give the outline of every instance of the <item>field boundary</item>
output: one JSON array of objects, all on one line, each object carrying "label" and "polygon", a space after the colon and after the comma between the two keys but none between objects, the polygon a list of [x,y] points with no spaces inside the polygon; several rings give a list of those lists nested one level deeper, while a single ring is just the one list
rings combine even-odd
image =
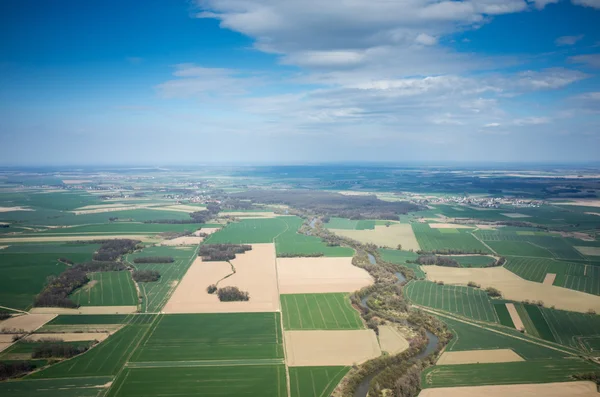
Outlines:
[{"label": "field boundary", "polygon": [[234,360],[201,360],[179,361],[170,361],[134,362],[127,362],[124,368],[177,368],[213,366],[250,366],[273,365],[285,364],[284,358],[275,358],[273,359],[256,359]]}]

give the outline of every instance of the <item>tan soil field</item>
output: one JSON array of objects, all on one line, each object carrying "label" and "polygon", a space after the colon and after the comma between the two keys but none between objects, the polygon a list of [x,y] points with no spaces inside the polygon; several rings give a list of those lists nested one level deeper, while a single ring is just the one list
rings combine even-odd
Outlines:
[{"label": "tan soil field", "polygon": [[66,179],[61,181],[65,184],[76,184],[87,183],[91,183],[92,181],[93,180],[83,179]]},{"label": "tan soil field", "polygon": [[84,315],[91,314],[126,314],[135,313],[137,310],[137,306],[86,306],[88,307],[81,306],[81,307],[74,309],[55,307],[39,307],[31,309],[29,313],[36,313],[45,314],[49,313],[54,314],[80,314]]},{"label": "tan soil field", "polygon": [[496,226],[492,225],[486,225],[476,224],[478,225],[474,225],[479,229],[484,230],[496,230],[497,228]]},{"label": "tan soil field", "polygon": [[149,206],[154,204],[138,204],[136,205],[124,205],[113,207],[107,207],[92,209],[82,210],[78,210],[70,211],[76,215],[80,215],[100,213],[131,210],[140,209],[154,209]]},{"label": "tan soil field", "polygon": [[488,363],[499,363],[524,361],[523,358],[510,349],[497,349],[495,350],[475,350],[451,352],[444,352],[437,361],[436,365],[454,365],[465,364]]},{"label": "tan soil field", "polygon": [[54,318],[57,314],[30,314],[26,315],[15,316],[0,322],[0,330],[23,330],[26,332],[32,332],[36,330]]},{"label": "tan soil field", "polygon": [[591,207],[600,207],[600,200],[596,199],[576,199],[578,200],[574,200],[567,202],[553,202],[553,204],[564,205],[584,206]]},{"label": "tan soil field", "polygon": [[547,273],[543,281],[543,284],[552,285],[553,285],[554,282],[557,274]]},{"label": "tan soil field", "polygon": [[490,397],[507,397],[505,396],[517,397],[600,397],[595,384],[590,381],[578,381],[574,382],[549,383],[539,384],[507,385],[480,386],[437,388],[425,389],[420,392],[419,397],[479,397],[483,396]]},{"label": "tan soil field", "polygon": [[0,207],[0,213],[6,212],[19,211],[35,211],[35,210],[23,207],[17,206],[13,207]]},{"label": "tan soil field", "polygon": [[73,234],[75,235],[63,236],[54,236],[32,237],[22,237],[0,238],[0,243],[29,242],[49,242],[72,241],[76,241],[78,240],[85,241],[103,239],[131,239],[145,241],[152,241],[156,240],[156,236],[144,235],[87,235]]},{"label": "tan soil field", "polygon": [[231,212],[220,212],[218,217],[223,217],[227,216],[236,217],[243,219],[256,219],[273,218],[281,215],[276,214],[273,212],[237,212],[233,211]]},{"label": "tan soil field", "polygon": [[433,281],[443,281],[447,284],[465,285],[470,281],[480,284],[481,288],[494,287],[501,291],[504,298],[509,300],[522,301],[526,300],[543,301],[546,307],[554,306],[558,309],[582,312],[587,312],[590,308],[600,313],[600,296],[593,295],[570,289],[524,280],[503,267],[485,268],[453,268],[437,266],[426,266],[427,279]]},{"label": "tan soil field", "polygon": [[316,258],[277,258],[277,268],[279,280],[279,292],[283,294],[306,293],[352,292],[374,283],[373,278],[365,270],[352,265],[352,257],[341,258],[320,257]]},{"label": "tan soil field", "polygon": [[506,307],[516,329],[519,330],[524,330],[525,328],[523,323],[513,303],[505,303]]},{"label": "tan soil field", "polygon": [[[280,310],[277,282],[276,256],[274,244],[252,244],[252,250],[239,255],[231,262],[237,272],[224,280],[223,278],[233,272],[228,262],[203,262],[201,258],[197,258],[188,270],[164,308],[163,313],[214,313],[237,312],[271,312]],[[239,287],[243,291],[249,292],[250,300],[246,302],[220,302],[216,294],[208,294],[205,289],[210,285],[222,280],[218,283],[218,287],[233,286]]]},{"label": "tan soil field", "polygon": [[527,215],[518,213],[502,213],[502,215],[503,215],[510,218],[527,218],[531,216]]},{"label": "tan soil field", "polygon": [[393,354],[397,354],[409,348],[409,342],[401,335],[399,331],[392,326],[378,326],[379,332],[379,341],[381,348],[381,350],[393,355]]},{"label": "tan soil field", "polygon": [[12,340],[14,334],[0,334],[0,344],[3,343],[9,343],[9,344],[13,342],[13,338]]},{"label": "tan soil field", "polygon": [[579,246],[577,246],[573,247],[578,250],[578,251],[584,255],[589,256],[600,256],[600,247]]},{"label": "tan soil field", "polygon": [[429,227],[435,229],[459,229],[466,228],[470,229],[475,227],[475,226],[459,224],[445,223],[429,223]]},{"label": "tan soil field", "polygon": [[284,331],[286,358],[286,363],[290,366],[330,366],[359,364],[381,355],[381,351],[374,330],[338,330],[334,331]]},{"label": "tan soil field", "polygon": [[165,240],[159,245],[166,246],[172,246],[193,245],[198,245],[202,242],[204,238],[203,237],[189,236],[185,236],[169,240]]},{"label": "tan soil field", "polygon": [[363,243],[372,243],[381,246],[396,248],[398,244],[401,244],[403,250],[408,250],[412,249],[416,251],[420,249],[412,228],[411,224],[393,224],[388,227],[384,225],[376,225],[374,229],[361,230],[329,229],[333,233],[356,240]]},{"label": "tan soil field", "polygon": [[190,213],[198,211],[201,211],[205,209],[204,207],[198,207],[180,204],[176,204],[178,205],[157,206],[153,206],[147,209],[163,211],[180,212]]},{"label": "tan soil field", "polygon": [[114,203],[112,204],[107,204],[89,205],[77,208],[73,211],[84,211],[89,210],[106,209],[117,208],[130,207],[134,206],[132,204],[120,203]]},{"label": "tan soil field", "polygon": [[75,324],[73,325],[44,325],[43,330],[37,330],[35,335],[60,334],[69,333],[78,334],[83,333],[100,334],[104,333],[110,335],[121,329],[125,325],[121,324]]},{"label": "tan soil field", "polygon": [[24,338],[25,340],[32,341],[38,341],[46,339],[58,339],[67,342],[90,341],[96,340],[100,342],[106,339],[111,334],[107,333],[98,332],[92,333],[79,333],[39,333],[30,335]]},{"label": "tan soil field", "polygon": [[[1,352],[6,349],[14,343],[12,342],[0,342],[0,352]],[[10,335],[11,337],[13,336],[11,335]]]},{"label": "tan soil field", "polygon": [[209,235],[221,229],[219,228],[202,228],[202,229],[195,231],[193,234],[197,236],[201,233],[205,233],[208,235]]}]

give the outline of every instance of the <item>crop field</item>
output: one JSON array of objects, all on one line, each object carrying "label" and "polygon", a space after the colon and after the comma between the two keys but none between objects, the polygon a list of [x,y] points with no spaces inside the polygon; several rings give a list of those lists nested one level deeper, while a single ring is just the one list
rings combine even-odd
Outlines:
[{"label": "crop field", "polygon": [[250,365],[246,366],[201,366],[173,367],[165,366],[157,368],[126,368],[116,381],[108,394],[108,397],[181,397],[204,396],[210,397],[235,396],[287,397],[286,378],[284,365]]},{"label": "crop field", "polygon": [[553,285],[560,286],[592,294],[600,295],[600,266],[590,265],[582,263],[558,261],[552,259],[509,257],[504,267],[519,276],[527,280],[543,283],[546,274],[551,273],[557,275]]},{"label": "crop field", "polygon": [[541,308],[540,310],[544,318],[556,341],[564,345],[573,347],[598,356],[600,350],[600,315],[578,313],[547,308]]},{"label": "crop field", "polygon": [[493,306],[495,310],[500,324],[513,328],[515,328],[515,326],[511,318],[505,303],[494,303]]},{"label": "crop field", "polygon": [[114,271],[108,272],[91,273],[88,275],[90,282],[70,295],[71,300],[81,306],[135,306],[138,302],[137,292],[129,271]]},{"label": "crop field", "polygon": [[[142,270],[154,270],[159,272],[161,276],[159,280],[155,282],[142,282],[138,283],[142,300],[141,308],[142,312],[151,313],[160,311],[169,299],[179,282],[183,277],[191,265],[196,256],[196,249],[187,250],[183,250],[173,247],[168,247],[160,246],[158,247],[148,247],[137,253],[129,255],[125,258],[137,269]],[[132,261],[138,257],[145,257],[148,256],[168,256],[173,257],[175,261],[171,263],[158,263],[136,264]]]},{"label": "crop field", "polygon": [[440,232],[441,229],[431,229],[428,224],[420,223],[413,223],[412,227],[420,247],[425,251],[429,251],[451,249],[473,252],[474,251],[490,253],[488,249],[469,232],[469,229],[456,229],[458,233],[444,233]]},{"label": "crop field", "polygon": [[293,367],[289,368],[291,388],[291,397],[329,397],[337,385],[350,369],[350,367],[339,366],[326,366],[324,367]]},{"label": "crop field", "polygon": [[[203,227],[221,227],[221,225],[211,224],[162,224],[150,223],[128,222],[110,222],[110,223],[76,226],[65,228],[49,229],[43,232],[30,234],[26,235],[38,236],[47,235],[69,235],[98,234],[149,234],[167,232],[173,232],[194,231]],[[161,213],[156,210],[155,213]]]},{"label": "crop field", "polygon": [[419,256],[416,253],[408,251],[401,251],[389,249],[378,249],[379,252],[383,260],[394,264],[398,264],[413,270],[417,279],[425,279],[426,275],[421,266],[417,264],[413,263],[406,263],[406,260],[414,260]]},{"label": "crop field", "polygon": [[462,267],[471,267],[475,268],[486,267],[491,264],[495,262],[495,258],[488,256],[453,256],[452,259],[456,260],[460,265]]},{"label": "crop field", "polygon": [[211,314],[179,314],[161,315],[132,358],[135,362],[178,361],[203,360],[239,360],[274,359],[283,357],[282,336],[280,325],[279,313],[223,313]]},{"label": "crop field", "polygon": [[[537,335],[543,339],[553,342],[556,342],[552,332],[539,307],[535,305],[523,304],[522,306],[524,307],[527,314],[527,316],[535,328]],[[519,308],[517,309],[521,318],[523,317]]]},{"label": "crop field", "polygon": [[359,230],[374,229],[375,225],[385,225],[389,221],[377,220],[351,220],[349,219],[332,217],[324,226],[329,229],[338,229]]},{"label": "crop field", "polygon": [[[523,303],[514,303],[514,306],[525,328],[525,332],[530,335],[537,337],[541,337],[533,320],[529,315],[528,311]],[[543,317],[542,320],[543,322]]]},{"label": "crop field", "polygon": [[116,375],[137,347],[140,341],[152,325],[148,322],[155,317],[132,315],[130,323],[101,343],[81,355],[57,364],[38,372],[29,375],[26,379],[67,378]]},{"label": "crop field", "polygon": [[[35,349],[43,345],[43,342],[37,342],[21,340],[6,349],[0,352],[0,360],[28,360],[32,358],[31,356]],[[89,341],[67,342],[59,341],[54,343],[62,345],[69,345],[77,347],[80,346],[84,346],[89,347],[93,341]]]},{"label": "crop field", "polygon": [[281,295],[282,312],[284,325],[284,329],[289,330],[331,330],[364,329],[364,326],[358,312],[351,306],[348,294],[340,293],[329,293],[325,294],[301,294]]},{"label": "crop field", "polygon": [[102,315],[88,315],[84,316],[80,315],[59,315],[45,325],[47,326],[62,325],[78,325],[101,324],[122,324],[127,323],[131,319],[132,315],[112,314],[104,314]]},{"label": "crop field", "polygon": [[416,304],[457,314],[468,318],[496,323],[499,321],[490,299],[486,293],[480,289],[468,287],[448,285],[439,285],[435,283],[427,281],[412,281],[404,287],[404,295],[411,301]]},{"label": "crop field", "polygon": [[504,363],[470,364],[442,366],[436,366],[426,369],[422,374],[422,388],[439,387],[473,386],[480,385],[510,384],[541,383],[567,381],[572,380],[571,376],[575,374],[597,371],[600,367],[588,361],[574,357],[569,359],[555,360],[540,360]]},{"label": "crop field", "polygon": [[0,305],[12,308],[23,309],[31,307],[34,298],[43,288],[46,283],[48,276],[61,274],[67,266],[57,260],[60,258],[67,258],[75,262],[83,262],[91,259],[93,253],[99,245],[91,244],[87,245],[69,244],[19,244],[0,250]]},{"label": "crop field", "polygon": [[106,376],[92,376],[88,377],[68,379],[24,380],[8,382],[0,382],[0,395],[4,396],[19,397],[29,397],[33,396],[40,397],[98,397],[102,387],[112,380],[112,377]]},{"label": "crop field", "polygon": [[215,244],[222,243],[241,244],[264,243],[272,243],[273,239],[282,233],[287,229],[288,225],[285,220],[286,216],[267,219],[246,219],[239,222],[231,223],[221,230],[212,234],[205,240],[205,244]]},{"label": "crop field", "polygon": [[277,255],[284,254],[302,254],[323,253],[324,256],[331,257],[352,257],[354,253],[353,249],[346,247],[328,247],[320,238],[313,236],[308,236],[297,232],[303,222],[301,218],[295,217],[282,217],[283,222],[286,224],[286,228],[281,234],[277,236],[275,240]]}]

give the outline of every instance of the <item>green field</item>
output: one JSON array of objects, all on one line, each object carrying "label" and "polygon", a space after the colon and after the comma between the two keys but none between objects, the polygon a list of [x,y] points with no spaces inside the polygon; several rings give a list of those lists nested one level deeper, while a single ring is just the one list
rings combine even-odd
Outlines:
[{"label": "green field", "polygon": [[[203,227],[220,227],[223,225],[211,224],[162,224],[150,223],[128,222],[112,222],[89,225],[76,226],[65,228],[49,229],[43,232],[35,233],[36,236],[49,235],[55,236],[60,235],[103,234],[150,234],[166,232],[179,232],[188,231],[192,232]],[[158,210],[153,212],[160,213]]]},{"label": "green field", "polygon": [[47,277],[60,274],[66,269],[66,265],[58,261],[59,258],[66,258],[75,262],[82,262],[91,260],[94,251],[98,248],[98,244],[19,244],[0,250],[0,306],[4,306],[23,310],[31,307],[34,297],[41,292],[47,281]]},{"label": "green field", "polygon": [[413,223],[412,227],[420,247],[424,251],[446,250],[450,249],[459,250],[467,252],[478,252],[491,253],[483,244],[470,234],[469,229],[456,229],[457,233],[443,233],[439,231],[449,229],[431,229],[428,224],[422,223]]},{"label": "green field", "polygon": [[498,303],[493,305],[494,308],[498,317],[500,325],[501,324],[507,326],[511,328],[515,328],[515,326],[511,318],[505,303]]},{"label": "green field", "polygon": [[77,304],[81,306],[136,306],[138,302],[137,292],[129,271],[113,271],[109,272],[98,272],[88,274],[90,282],[70,295],[70,299]]},{"label": "green field", "polygon": [[596,355],[600,353],[600,315],[578,313],[547,308],[541,308],[540,310],[556,342]]},{"label": "green field", "polygon": [[556,234],[550,234],[531,231],[525,234],[523,231],[509,229],[496,231],[486,230],[480,230],[473,233],[484,241],[500,255],[507,256],[525,256],[560,259],[567,260],[584,260],[585,258],[575,249],[568,240]]},{"label": "green field", "polygon": [[0,395],[4,396],[17,397],[98,397],[100,392],[103,391],[102,386],[113,380],[113,378],[108,376],[88,376],[90,377],[66,379],[28,380],[8,381],[0,382]]},{"label": "green field", "polygon": [[495,262],[495,258],[488,256],[452,256],[452,259],[456,260],[460,265],[462,267],[482,268],[487,266]]},{"label": "green field", "polygon": [[293,367],[289,368],[290,379],[291,397],[329,397],[337,385],[350,369],[350,367],[345,367],[327,366],[325,367]]},{"label": "green field", "polygon": [[322,294],[299,294],[281,295],[282,313],[285,330],[330,330],[361,329],[365,328],[357,311],[351,306],[348,294],[342,293],[326,293]]},{"label": "green field", "polygon": [[557,360],[541,360],[505,363],[451,365],[443,366],[436,366],[426,369],[422,374],[422,388],[488,385],[539,383],[570,381],[573,374],[580,374],[599,370],[600,366],[578,358]]},{"label": "green field", "polygon": [[435,283],[427,281],[412,281],[404,287],[404,294],[410,301],[416,304],[457,314],[468,318],[496,323],[499,321],[490,299],[486,293],[480,289],[468,287],[448,285],[439,285]]},{"label": "green field", "polygon": [[417,264],[413,263],[407,263],[406,260],[414,260],[418,258],[418,254],[408,251],[403,251],[388,249],[377,249],[383,260],[394,264],[398,264],[413,270],[417,279],[425,279],[426,275],[421,266]]},{"label": "green field", "polygon": [[560,261],[552,259],[548,259],[525,257],[507,257],[507,263],[503,266],[524,279],[542,283],[547,273],[557,274],[554,285],[576,290],[596,295],[600,295],[600,266],[582,263]]},{"label": "green field", "polygon": [[27,376],[27,379],[68,378],[111,375],[116,375],[137,347],[142,338],[150,328],[153,320],[156,316],[131,315],[127,325],[104,341],[83,354],[69,360],[54,365],[46,369]]},{"label": "green field", "polygon": [[[155,282],[142,282],[138,283],[142,300],[142,312],[151,313],[160,311],[171,296],[176,286],[176,282],[181,280],[189,268],[196,256],[196,249],[191,247],[186,250],[174,247],[168,247],[158,246],[145,248],[140,252],[126,256],[127,261],[138,270],[151,270],[158,271],[161,276],[159,280]],[[175,261],[171,263],[156,263],[138,264],[132,262],[136,257],[146,257],[149,256],[168,256],[173,257]]]},{"label": "green field", "polygon": [[285,367],[281,365],[252,365],[250,366],[216,366],[212,367],[204,366],[144,368],[126,368],[110,390],[108,397],[185,397],[200,396],[229,397],[244,396],[287,397]]},{"label": "green field", "polygon": [[331,247],[326,245],[320,238],[313,236],[308,236],[297,232],[303,222],[301,218],[295,217],[284,217],[282,218],[286,225],[286,229],[275,239],[277,254],[305,254],[322,253],[326,256],[331,257],[348,257],[353,256],[354,250],[347,247]]},{"label": "green field", "polygon": [[[13,360],[28,360],[32,359],[31,355],[34,353],[35,349],[44,344],[44,342],[35,342],[29,341],[21,340],[6,349],[0,352],[0,361]],[[57,341],[53,344],[69,345],[76,346],[88,347],[93,343],[93,338],[89,341],[67,342]]]},{"label": "green field", "polygon": [[276,359],[283,357],[282,336],[280,325],[279,313],[220,313],[218,314],[183,314],[161,315],[141,344],[140,349],[132,356],[132,361],[141,362],[207,360],[235,360]]}]

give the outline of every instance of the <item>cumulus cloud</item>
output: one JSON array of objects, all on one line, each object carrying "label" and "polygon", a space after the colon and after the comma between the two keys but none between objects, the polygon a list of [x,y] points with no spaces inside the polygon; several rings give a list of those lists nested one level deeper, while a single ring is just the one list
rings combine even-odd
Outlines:
[{"label": "cumulus cloud", "polygon": [[578,5],[600,9],[600,0],[572,0],[572,3],[576,5]]},{"label": "cumulus cloud", "polygon": [[583,39],[584,35],[579,35],[575,36],[564,36],[560,37],[555,40],[556,45],[561,46],[568,46],[576,44],[576,43],[582,39]]},{"label": "cumulus cloud", "polygon": [[600,54],[584,54],[586,55],[581,55],[573,56],[568,59],[571,63],[584,64],[588,65],[588,66],[596,68],[600,68]]},{"label": "cumulus cloud", "polygon": [[533,2],[536,8],[541,10],[541,9],[545,8],[546,5],[550,4],[554,4],[559,2],[561,0],[533,0]]}]

